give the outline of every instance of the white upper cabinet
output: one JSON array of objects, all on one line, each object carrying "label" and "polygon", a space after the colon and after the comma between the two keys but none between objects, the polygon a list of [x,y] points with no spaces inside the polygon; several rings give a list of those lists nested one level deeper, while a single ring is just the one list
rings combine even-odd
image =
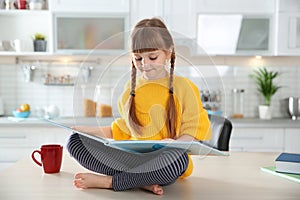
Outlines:
[{"label": "white upper cabinet", "polygon": [[270,13],[274,12],[275,6],[275,0],[223,0],[197,0],[197,12],[204,13],[228,13],[226,14],[233,13],[245,13],[243,14],[252,13],[262,13],[262,14],[266,13]]},{"label": "white upper cabinet", "polygon": [[131,0],[130,7],[130,28],[131,28],[139,21],[146,18],[150,18],[157,17],[162,19],[164,18],[163,13],[164,13],[163,10],[164,1],[160,0]]},{"label": "white upper cabinet", "polygon": [[252,1],[226,0],[228,1],[212,0],[199,0],[197,3],[197,10],[198,14],[197,19],[197,40],[198,48],[197,50],[198,54],[221,55],[272,55],[274,51],[274,18],[275,2],[274,0],[262,1],[256,0]]},{"label": "white upper cabinet", "polygon": [[157,17],[163,20],[170,31],[174,39],[175,45],[183,45],[188,47],[192,50],[195,45],[196,35],[196,21],[197,17],[196,6],[197,0],[184,0],[186,1],[178,0],[131,0],[130,9],[131,27],[133,27],[136,23],[142,19],[146,18],[150,18]]},{"label": "white upper cabinet", "polygon": [[277,34],[276,45],[277,43],[276,54],[279,55],[300,55],[300,1],[296,0],[287,0],[283,1],[278,1],[278,13],[277,11],[278,19],[278,23]]},{"label": "white upper cabinet", "polygon": [[184,0],[186,1],[178,0],[131,0],[131,28],[140,20],[146,18],[150,18],[157,17],[162,19],[165,23],[170,31],[171,31],[174,38],[191,38],[196,39],[196,16],[197,18],[196,9],[196,0]]},{"label": "white upper cabinet", "polygon": [[195,39],[196,37],[196,29],[197,23],[196,25],[197,15],[197,8],[196,6],[197,0],[164,0],[164,15],[165,21],[170,31],[172,31],[175,38],[182,39],[180,38],[189,39]]},{"label": "white upper cabinet", "polygon": [[56,12],[87,12],[106,13],[116,13],[129,12],[129,0],[50,0],[49,3],[49,9]]},{"label": "white upper cabinet", "polygon": [[[139,20],[146,18],[159,17],[164,21],[174,37],[175,45],[184,45],[189,47],[191,54],[203,55],[207,53],[211,55],[300,55],[300,0],[184,0],[75,0],[47,0],[43,10],[7,10],[3,0],[0,6],[0,40],[9,42],[11,46],[8,51],[0,42],[0,55],[14,55],[41,54],[33,51],[33,45],[32,36],[36,33],[46,34],[47,46],[46,54],[67,53],[87,53],[92,47],[104,41],[101,34],[113,36],[118,32],[124,32],[128,33]],[[119,38],[106,47],[98,51],[106,54],[111,50],[126,49],[126,38]],[[13,46],[20,43],[21,40],[21,51],[17,52]]]},{"label": "white upper cabinet", "polygon": [[120,53],[124,52],[127,47],[127,42],[128,40],[126,32],[126,27],[128,27],[128,14],[97,14],[83,13],[79,16],[73,13],[54,13],[54,42],[55,40],[54,49],[54,53],[73,54],[85,54],[89,53],[104,54],[111,54]]}]

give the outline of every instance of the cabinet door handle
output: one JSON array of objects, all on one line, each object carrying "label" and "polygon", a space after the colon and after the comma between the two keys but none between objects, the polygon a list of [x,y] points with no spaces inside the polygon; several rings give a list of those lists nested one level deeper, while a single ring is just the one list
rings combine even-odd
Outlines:
[{"label": "cabinet door handle", "polygon": [[12,164],[18,161],[19,160],[17,160],[13,159],[15,160],[4,160],[6,161],[0,160],[0,163],[6,163],[4,164],[8,163],[12,163]]},{"label": "cabinet door handle", "polygon": [[261,140],[264,138],[261,136],[257,137],[234,137],[231,139],[245,140]]},{"label": "cabinet door handle", "polygon": [[26,138],[25,134],[24,136],[0,136],[0,139],[26,139]]},{"label": "cabinet door handle", "polygon": [[290,17],[289,20],[289,25],[288,29],[289,33],[289,39],[288,44],[289,48],[296,48],[297,40],[296,42],[297,38],[297,18],[295,17]]}]

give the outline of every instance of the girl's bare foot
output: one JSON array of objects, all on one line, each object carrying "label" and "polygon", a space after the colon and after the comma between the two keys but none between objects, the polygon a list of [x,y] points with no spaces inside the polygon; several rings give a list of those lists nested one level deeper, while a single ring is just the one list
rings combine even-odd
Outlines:
[{"label": "girl's bare foot", "polygon": [[75,175],[74,183],[75,187],[83,189],[92,188],[103,188],[108,189],[112,188],[112,177],[110,176],[99,175],[91,173],[79,173]]},{"label": "girl's bare foot", "polygon": [[143,187],[143,189],[153,192],[155,194],[159,195],[163,195],[163,187],[159,185],[151,185]]},{"label": "girl's bare foot", "polygon": [[[75,187],[82,189],[92,188],[96,188],[111,189],[112,187],[112,177],[110,176],[99,175],[91,173],[79,173],[75,175],[74,183]],[[154,194],[161,195],[163,194],[163,190],[162,186],[158,185],[151,185],[143,187],[143,189],[153,192]]]}]

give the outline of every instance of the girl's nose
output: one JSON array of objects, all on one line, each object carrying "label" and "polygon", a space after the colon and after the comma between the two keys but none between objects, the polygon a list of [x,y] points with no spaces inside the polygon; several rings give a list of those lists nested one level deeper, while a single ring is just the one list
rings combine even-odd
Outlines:
[{"label": "girl's nose", "polygon": [[146,66],[145,65],[145,59],[143,57],[141,61],[142,67]]}]

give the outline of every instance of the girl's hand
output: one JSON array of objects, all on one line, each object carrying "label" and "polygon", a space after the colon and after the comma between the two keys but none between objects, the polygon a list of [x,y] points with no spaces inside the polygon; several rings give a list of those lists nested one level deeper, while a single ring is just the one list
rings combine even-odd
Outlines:
[{"label": "girl's hand", "polygon": [[170,138],[166,138],[162,139],[162,141],[174,141],[174,139]]},{"label": "girl's hand", "polygon": [[197,141],[195,138],[189,135],[185,134],[182,135],[178,138],[175,140],[182,141]]},{"label": "girl's hand", "polygon": [[110,127],[99,127],[83,126],[72,126],[74,127],[70,127],[74,130],[74,132],[78,131],[92,135],[102,137],[108,138],[112,138],[112,134],[111,129]]}]

